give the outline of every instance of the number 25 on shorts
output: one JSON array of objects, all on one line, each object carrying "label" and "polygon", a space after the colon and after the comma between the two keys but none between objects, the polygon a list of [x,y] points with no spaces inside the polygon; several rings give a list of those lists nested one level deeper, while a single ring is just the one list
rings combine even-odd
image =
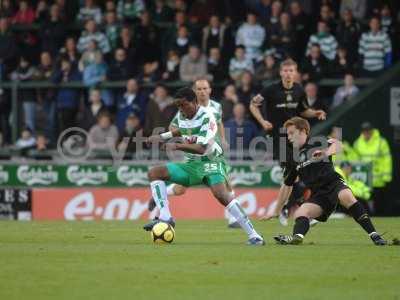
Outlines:
[{"label": "number 25 on shorts", "polygon": [[217,163],[205,163],[204,166],[204,172],[208,173],[210,172],[214,172],[218,170],[218,168]]}]

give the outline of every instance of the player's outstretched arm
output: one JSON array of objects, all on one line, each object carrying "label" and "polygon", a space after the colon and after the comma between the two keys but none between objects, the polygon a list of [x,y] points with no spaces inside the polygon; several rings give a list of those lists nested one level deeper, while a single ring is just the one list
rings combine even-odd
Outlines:
[{"label": "player's outstretched arm", "polygon": [[320,120],[325,120],[327,115],[325,111],[321,110],[316,110],[309,108],[305,109],[300,115],[305,118],[317,118]]},{"label": "player's outstretched arm", "polygon": [[251,100],[249,108],[250,111],[259,124],[263,127],[263,129],[267,131],[272,129],[273,127],[273,125],[268,121],[264,119],[259,108],[264,98],[260,95],[257,95]]},{"label": "player's outstretched arm", "polygon": [[319,160],[336,154],[341,152],[342,150],[342,145],[341,141],[334,139],[332,139],[332,138],[328,140],[329,145],[330,144],[328,148],[322,150],[318,150],[314,151],[312,155],[313,157],[314,158]]},{"label": "player's outstretched arm", "polygon": [[147,138],[147,143],[154,143],[166,141],[174,137],[178,137],[182,135],[181,134],[178,128],[172,127],[168,132],[162,133],[158,135],[153,135]]},{"label": "player's outstretched arm", "polygon": [[259,219],[263,220],[268,220],[273,218],[278,217],[283,207],[288,200],[293,188],[293,186],[289,186],[285,184],[282,184],[279,191],[277,200],[277,204],[275,208],[272,212],[267,212],[264,216]]},{"label": "player's outstretched arm", "polygon": [[199,154],[201,155],[205,153],[206,151],[207,146],[199,144],[195,144],[177,143],[166,143],[164,146],[166,151],[173,151],[178,150],[186,152],[195,154]]}]

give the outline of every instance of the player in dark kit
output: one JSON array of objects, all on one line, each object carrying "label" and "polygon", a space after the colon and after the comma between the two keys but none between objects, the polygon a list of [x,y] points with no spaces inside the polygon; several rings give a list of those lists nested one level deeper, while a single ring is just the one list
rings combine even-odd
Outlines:
[{"label": "player in dark kit", "polygon": [[352,192],[339,174],[335,172],[331,156],[341,150],[341,145],[340,141],[332,139],[328,140],[322,137],[309,138],[310,126],[307,120],[298,117],[294,117],[285,122],[284,127],[286,129],[289,142],[293,144],[293,155],[289,159],[287,165],[287,172],[278,196],[278,203],[275,211],[266,214],[265,219],[269,219],[278,216],[280,210],[290,195],[294,182],[298,176],[307,186],[311,188],[311,195],[310,199],[301,205],[299,209],[295,212],[295,224],[293,230],[293,235],[279,235],[273,238],[280,244],[301,244],[305,236],[309,229],[309,223],[310,219],[316,219],[324,223],[339,204],[346,208],[348,212],[354,219],[369,235],[375,245],[386,245],[387,243],[376,231],[369,217],[362,204],[357,201]]},{"label": "player in dark kit", "polygon": [[[317,118],[323,121],[326,117],[326,113],[321,110],[315,110],[308,107],[306,95],[304,89],[300,84],[295,82],[295,78],[297,73],[297,63],[291,59],[287,59],[280,64],[280,71],[281,81],[271,85],[263,89],[260,94],[256,95],[252,100],[250,106],[250,110],[263,129],[271,133],[273,144],[273,158],[279,162],[284,169],[286,157],[291,156],[291,146],[287,144],[286,134],[282,127],[285,122],[289,119],[296,116],[301,116],[307,118]],[[281,216],[280,220],[283,225],[287,225],[287,217],[289,206],[295,204],[297,199],[301,198],[305,190],[304,185],[300,182],[296,182],[290,199]],[[279,144],[281,135],[283,144]],[[280,132],[281,128],[283,132]]]}]

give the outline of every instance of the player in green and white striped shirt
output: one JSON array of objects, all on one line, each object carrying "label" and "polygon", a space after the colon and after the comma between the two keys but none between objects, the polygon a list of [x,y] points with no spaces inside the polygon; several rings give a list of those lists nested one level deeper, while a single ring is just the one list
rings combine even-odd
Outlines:
[{"label": "player in green and white striped shirt", "polygon": [[167,222],[173,226],[176,226],[169,210],[167,191],[165,181],[169,181],[175,183],[185,186],[193,186],[203,184],[208,185],[214,196],[221,204],[225,206],[229,213],[233,216],[248,235],[248,244],[253,245],[264,245],[265,243],[262,237],[257,233],[238,202],[231,193],[227,190],[227,177],[222,147],[217,141],[217,125],[215,117],[206,108],[199,105],[196,100],[196,95],[192,89],[188,88],[183,88],[178,91],[175,97],[175,102],[178,107],[179,111],[174,120],[175,128],[169,132],[154,136],[149,137],[149,142],[153,142],[162,139],[167,140],[173,137],[182,137],[185,143],[165,143],[166,150],[179,150],[185,152],[186,161],[181,163],[176,163],[170,162],[163,166],[152,168],[148,174],[153,197],[160,212],[159,218],[152,221],[148,224],[144,226],[144,230],[151,230],[154,225],[161,221]]},{"label": "player in green and white striped shirt", "polygon": [[[206,108],[209,112],[213,114],[217,122],[218,133],[217,140],[223,149],[227,149],[229,145],[227,143],[225,137],[225,133],[224,126],[222,120],[222,108],[221,104],[211,99],[210,100],[211,90],[210,82],[206,79],[202,79],[197,79],[194,83],[193,88],[196,94],[197,100],[200,105]],[[186,191],[186,187],[173,183],[172,183],[167,186],[167,196],[178,196],[183,195]],[[238,224],[234,218],[230,217],[228,221],[229,223],[229,227],[236,228]],[[153,199],[149,200],[149,210],[151,211],[155,208],[155,203]],[[234,191],[228,179],[227,184],[228,189],[234,196]],[[170,129],[171,129],[177,126],[174,122],[175,119],[171,122]]]}]

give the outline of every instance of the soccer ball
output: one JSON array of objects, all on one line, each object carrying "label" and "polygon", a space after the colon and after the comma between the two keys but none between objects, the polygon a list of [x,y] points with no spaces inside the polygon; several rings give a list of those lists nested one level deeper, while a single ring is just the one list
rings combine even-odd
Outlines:
[{"label": "soccer ball", "polygon": [[169,224],[164,222],[160,222],[153,226],[151,233],[151,236],[154,243],[161,244],[170,243],[174,240],[175,234],[174,228]]}]

